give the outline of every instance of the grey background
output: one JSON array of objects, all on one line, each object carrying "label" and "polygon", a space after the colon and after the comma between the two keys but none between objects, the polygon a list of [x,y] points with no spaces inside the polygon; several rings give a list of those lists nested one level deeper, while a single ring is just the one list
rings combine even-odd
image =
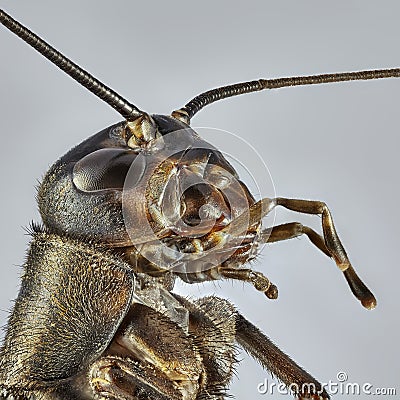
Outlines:
[{"label": "grey background", "polygon": [[[270,302],[250,286],[228,282],[192,286],[178,285],[177,290],[197,296],[212,293],[231,299],[244,314],[264,331],[283,349],[321,381],[337,381],[336,374],[345,370],[351,382],[370,383],[377,387],[396,387],[399,396],[399,307],[398,226],[400,222],[398,176],[398,109],[400,81],[392,80],[378,82],[350,83],[291,89],[253,94],[221,102],[202,111],[193,121],[193,126],[209,126],[233,132],[255,146],[269,167],[279,196],[325,200],[331,208],[337,227],[354,265],[378,298],[378,308],[371,312],[364,310],[350,293],[342,276],[333,263],[314,249],[305,238],[271,246],[265,249],[254,267],[266,273],[280,288],[280,298]],[[168,113],[202,91],[225,84],[263,77],[275,77],[400,66],[399,43],[398,2],[348,1],[344,2],[298,1],[195,2],[71,1],[3,1],[0,5],[75,61],[148,112]],[[97,131],[119,120],[118,115],[5,30],[0,31],[1,187],[1,260],[0,319],[3,325],[18,289],[18,277],[28,240],[23,229],[32,219],[39,221],[35,206],[35,185],[49,166],[71,147]],[[239,399],[285,398],[280,395],[269,396],[257,394],[257,385],[270,375],[242,353],[243,360],[232,385],[232,393]],[[279,210],[277,222],[298,220],[319,229],[319,218],[298,216]],[[370,399],[374,396],[360,395],[345,398]]]}]

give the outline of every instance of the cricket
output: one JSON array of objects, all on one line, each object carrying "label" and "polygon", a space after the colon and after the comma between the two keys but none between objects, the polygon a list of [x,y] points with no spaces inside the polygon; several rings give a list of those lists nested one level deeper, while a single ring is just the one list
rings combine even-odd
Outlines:
[{"label": "cricket", "polygon": [[[400,68],[372,70],[247,81],[205,91],[168,115],[150,114],[140,109],[76,64],[4,11],[0,9],[0,20],[2,25],[116,111],[122,119],[80,143],[56,161],[45,174],[38,188],[37,199],[41,220],[30,227],[31,237],[19,293],[9,318],[4,341],[0,349],[0,399],[20,400],[222,400],[229,397],[229,388],[242,350],[259,362],[260,366],[286,385],[297,399],[330,399],[320,382],[287,355],[228,301],[215,295],[191,300],[173,291],[176,280],[196,284],[208,281],[233,280],[247,283],[246,289],[261,292],[260,301],[272,301],[278,297],[278,285],[251,265],[263,244],[288,240],[304,235],[320,251],[334,262],[356,301],[369,311],[378,304],[375,296],[358,275],[336,230],[332,213],[324,201],[279,197],[257,200],[221,151],[205,140],[191,127],[191,122],[201,110],[215,102],[235,96],[296,86],[330,84],[347,81],[400,78]],[[278,207],[300,214],[312,215],[321,219],[320,233],[297,221],[264,228],[263,219]]]}]

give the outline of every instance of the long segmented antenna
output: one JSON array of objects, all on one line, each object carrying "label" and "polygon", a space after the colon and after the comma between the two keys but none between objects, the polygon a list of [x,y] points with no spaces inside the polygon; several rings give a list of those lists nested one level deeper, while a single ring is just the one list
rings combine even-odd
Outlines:
[{"label": "long segmented antenna", "polygon": [[195,97],[182,108],[173,112],[171,115],[189,124],[191,118],[204,107],[222,99],[248,93],[269,89],[275,89],[292,86],[299,86],[321,84],[357,80],[366,80],[388,78],[400,77],[400,67],[394,69],[372,70],[353,72],[338,73],[295,77],[272,79],[262,79],[234,84],[210,90],[203,93]]},{"label": "long segmented antenna", "polygon": [[127,120],[132,121],[145,114],[135,106],[126,100],[110,88],[103,84],[89,73],[74,63],[47,43],[42,39],[14,19],[0,8],[0,22],[11,31],[35,49],[54,64],[102,100],[111,106]]}]

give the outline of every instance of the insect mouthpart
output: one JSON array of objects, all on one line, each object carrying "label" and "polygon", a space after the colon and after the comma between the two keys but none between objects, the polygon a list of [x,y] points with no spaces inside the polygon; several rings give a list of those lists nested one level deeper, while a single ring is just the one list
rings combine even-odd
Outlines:
[{"label": "insect mouthpart", "polygon": [[[227,229],[234,220],[246,213],[255,201],[248,189],[240,180],[234,168],[216,148],[198,136],[196,132],[185,124],[167,116],[153,116],[157,124],[158,131],[162,133],[162,146],[157,146],[157,140],[153,142],[154,146],[138,154],[126,177],[123,194],[123,208],[125,225],[132,243],[135,247],[135,259],[137,263],[137,251],[148,260],[160,268],[175,271],[178,266],[187,272],[190,268],[188,264],[196,260],[199,269],[208,269],[222,263],[231,255],[241,249],[241,243],[246,239],[246,248],[255,241],[260,222],[256,226],[242,225],[240,234],[231,235]],[[213,253],[213,261],[209,264],[204,257],[209,251]],[[144,174],[138,183],[137,178],[142,165],[146,165]],[[145,204],[142,208],[135,207],[138,204]]]}]

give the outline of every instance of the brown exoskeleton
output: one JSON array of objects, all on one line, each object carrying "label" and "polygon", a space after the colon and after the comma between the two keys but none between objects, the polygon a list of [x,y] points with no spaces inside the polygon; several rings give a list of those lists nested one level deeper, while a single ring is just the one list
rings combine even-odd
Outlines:
[{"label": "brown exoskeleton", "polygon": [[[257,202],[219,151],[199,137],[189,126],[191,118],[204,106],[222,98],[254,91],[294,85],[323,83],[355,79],[371,79],[400,76],[399,69],[248,82],[213,90],[198,96],[170,116],[149,115],[128,102],[57,52],[0,10],[0,21],[74,78],[117,110],[126,120],[105,129],[71,150],[51,167],[39,188],[38,201],[44,226],[35,226],[21,287],[0,354],[0,393],[3,398],[26,399],[222,399],[227,391],[236,361],[236,344],[241,346],[301,397],[328,397],[319,383],[283,353],[264,335],[223,299],[210,297],[191,302],[173,293],[174,280],[178,277],[190,283],[221,279],[236,279],[250,283],[269,298],[277,297],[277,289],[263,274],[243,266],[254,258],[261,243],[283,240],[306,234],[319,249],[332,258],[343,272],[353,292],[367,309],[375,306],[375,298],[356,275],[336,233],[329,210],[323,202],[275,198]],[[262,229],[260,220],[278,205],[298,212],[322,215],[323,237],[298,222]]]}]

